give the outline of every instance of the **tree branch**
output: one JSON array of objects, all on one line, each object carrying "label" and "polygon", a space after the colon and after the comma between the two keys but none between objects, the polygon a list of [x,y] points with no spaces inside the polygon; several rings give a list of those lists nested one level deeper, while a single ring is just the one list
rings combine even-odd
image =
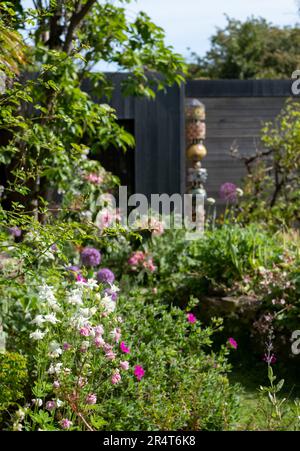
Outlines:
[{"label": "tree branch", "polygon": [[82,21],[92,7],[96,2],[96,0],[88,0],[82,7],[78,12],[75,11],[72,16],[70,22],[63,47],[63,51],[67,53],[69,53],[71,49],[71,45],[75,29],[79,26]]}]

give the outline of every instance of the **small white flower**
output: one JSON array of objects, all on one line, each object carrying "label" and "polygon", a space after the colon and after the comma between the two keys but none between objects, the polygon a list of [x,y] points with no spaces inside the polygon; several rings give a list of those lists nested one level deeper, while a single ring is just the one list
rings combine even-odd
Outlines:
[{"label": "small white flower", "polygon": [[17,423],[13,423],[13,431],[22,431],[23,427],[22,424],[15,422]]},{"label": "small white flower", "polygon": [[207,201],[208,205],[214,205],[216,202],[214,198],[210,197],[206,199],[208,200]]},{"label": "small white flower", "polygon": [[109,295],[106,294],[102,300],[102,303],[105,309],[108,313],[110,313],[114,311],[116,307],[116,304]]},{"label": "small white flower", "polygon": [[57,408],[59,408],[64,404],[62,400],[58,399],[55,400],[55,401]]},{"label": "small white flower", "polygon": [[243,190],[241,188],[237,188],[236,191],[236,193],[238,197],[242,197],[244,194]]},{"label": "small white flower", "polygon": [[79,306],[83,304],[82,295],[82,294],[81,290],[73,290],[70,294],[68,298],[68,302],[72,305],[77,305]]},{"label": "small white flower", "polygon": [[42,330],[37,329],[36,331],[31,333],[30,336],[33,340],[39,340],[43,339],[46,334],[47,333],[40,331]]},{"label": "small white flower", "polygon": [[32,321],[32,323],[37,325],[39,328],[45,321],[45,320],[43,316],[44,315],[37,315]]},{"label": "small white flower", "polygon": [[32,403],[37,406],[40,407],[44,404],[43,403],[42,399],[38,398],[34,399],[32,399]]},{"label": "small white flower", "polygon": [[48,370],[48,374],[59,374],[61,371],[62,363],[60,362],[61,363],[51,364]]},{"label": "small white flower", "polygon": [[98,283],[96,279],[90,278],[92,279],[88,279],[85,285],[92,290],[97,287],[98,287]]},{"label": "small white flower", "polygon": [[23,421],[24,420],[26,411],[24,409],[20,408],[16,411],[16,415],[19,420],[19,421]]},{"label": "small white flower", "polygon": [[49,350],[50,352],[49,356],[53,358],[58,358],[62,353],[62,349],[60,347],[59,343],[55,342],[51,342],[49,346]]}]

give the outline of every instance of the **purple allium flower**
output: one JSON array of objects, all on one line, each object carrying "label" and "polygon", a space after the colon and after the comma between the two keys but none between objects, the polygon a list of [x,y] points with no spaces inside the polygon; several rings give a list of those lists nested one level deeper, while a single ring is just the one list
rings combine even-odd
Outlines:
[{"label": "purple allium flower", "polygon": [[65,342],[63,345],[64,352],[65,351],[69,351],[67,350],[71,349],[71,345],[69,343]]},{"label": "purple allium flower", "polygon": [[79,267],[75,265],[70,265],[72,266],[66,267],[66,270],[77,273],[78,271],[79,273],[80,269]]},{"label": "purple allium flower", "polygon": [[237,187],[235,184],[228,182],[223,184],[222,184],[220,188],[220,198],[228,202],[233,203],[237,200]]},{"label": "purple allium flower", "polygon": [[111,290],[112,289],[108,288],[104,290],[104,294],[106,294],[111,297],[112,301],[116,301],[118,296],[116,292]]},{"label": "purple allium flower", "polygon": [[110,285],[114,283],[115,277],[114,273],[109,269],[107,268],[103,268],[98,271],[97,276],[96,276],[99,283],[109,283]]},{"label": "purple allium flower", "polygon": [[91,247],[87,247],[85,248],[84,248],[81,254],[81,260],[84,266],[89,267],[94,267],[99,265],[101,261],[101,256],[100,252],[96,249]]},{"label": "purple allium flower", "polygon": [[21,236],[22,232],[21,229],[15,226],[14,227],[10,227],[8,230],[10,234],[11,235],[16,238]]}]

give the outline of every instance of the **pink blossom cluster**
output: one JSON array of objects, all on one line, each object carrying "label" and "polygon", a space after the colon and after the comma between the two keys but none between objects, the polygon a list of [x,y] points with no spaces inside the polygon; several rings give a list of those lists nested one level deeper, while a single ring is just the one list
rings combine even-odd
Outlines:
[{"label": "pink blossom cluster", "polygon": [[130,257],[128,261],[128,263],[133,271],[137,271],[139,269],[144,269],[153,272],[156,270],[156,266],[154,265],[153,258],[142,251],[135,251]]},{"label": "pink blossom cluster", "polygon": [[84,179],[90,183],[97,185],[100,185],[103,181],[103,177],[95,173],[87,173],[89,174],[85,174]]},{"label": "pink blossom cluster", "polygon": [[109,227],[118,222],[120,222],[121,218],[119,209],[105,208],[103,208],[98,214],[96,220],[96,224],[99,229],[102,230]]}]

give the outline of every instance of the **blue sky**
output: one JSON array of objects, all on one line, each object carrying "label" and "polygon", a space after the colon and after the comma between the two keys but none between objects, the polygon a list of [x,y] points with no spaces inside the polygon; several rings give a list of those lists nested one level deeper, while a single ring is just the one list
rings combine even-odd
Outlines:
[{"label": "blue sky", "polygon": [[[297,0],[203,0],[134,0],[127,6],[129,18],[133,18],[138,11],[142,10],[148,13],[155,23],[165,29],[167,43],[173,46],[177,51],[185,56],[189,55],[188,47],[202,56],[209,48],[209,39],[217,27],[222,27],[226,24],[225,13],[231,17],[243,20],[252,15],[264,17],[269,21],[277,25],[292,25],[300,21],[297,11]],[[23,3],[27,6],[31,4],[31,0],[24,0]]]}]

